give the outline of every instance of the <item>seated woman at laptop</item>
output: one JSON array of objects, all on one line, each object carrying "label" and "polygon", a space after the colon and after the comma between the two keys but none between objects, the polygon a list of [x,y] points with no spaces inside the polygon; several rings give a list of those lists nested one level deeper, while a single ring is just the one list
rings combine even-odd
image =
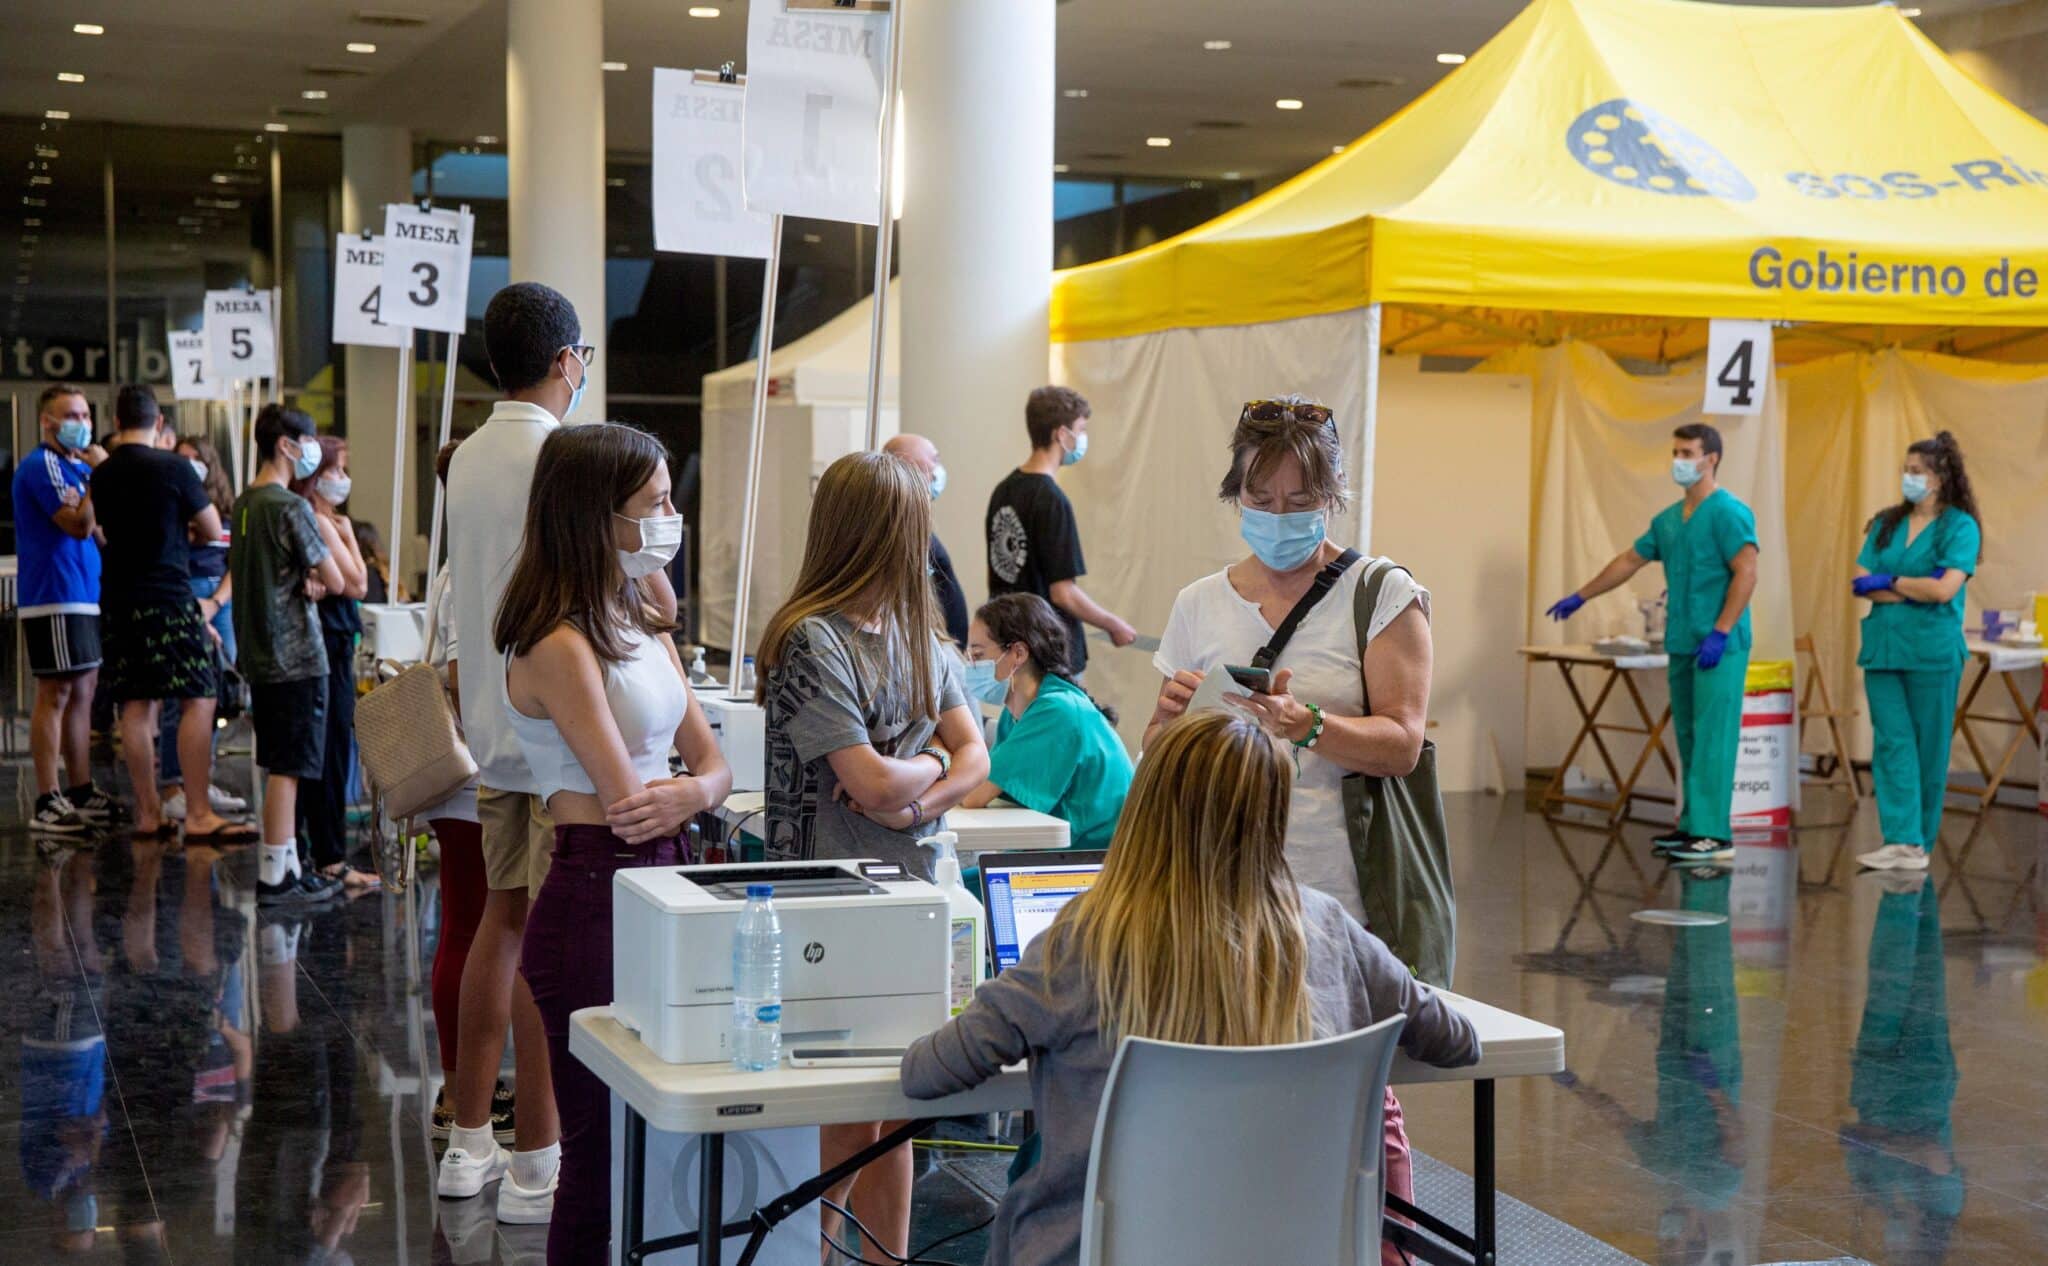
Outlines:
[{"label": "seated woman at laptop", "polygon": [[[963,1013],[910,1048],[901,1067],[902,1086],[911,1098],[935,1098],[969,1089],[1029,1055],[1042,1159],[1010,1185],[991,1228],[990,1266],[1047,1266],[1077,1261],[1091,1139],[1103,1088],[1122,1035],[1228,1047],[1285,1044],[1357,1030],[1396,1013],[1408,1016],[1400,1044],[1414,1058],[1447,1067],[1474,1063],[1481,1053],[1474,1029],[1328,896],[1296,884],[1285,857],[1285,829],[1295,773],[1285,745],[1248,718],[1208,711],[1166,728],[1146,753],[1100,876],[1025,950],[1019,964],[983,986]],[[1413,1193],[1392,1093],[1388,1097],[1388,1190],[1405,1197]],[[1189,938],[1191,929],[1236,931]]]},{"label": "seated woman at laptop", "polygon": [[989,749],[990,777],[969,793],[962,807],[982,808],[1002,795],[1025,807],[1069,822],[1071,847],[1096,850],[1108,846],[1132,780],[1132,763],[1108,716],[1070,677],[1070,641],[1065,625],[1044,598],[1019,592],[998,597],[978,609],[969,631],[967,688],[980,701],[1003,707],[995,744]]}]

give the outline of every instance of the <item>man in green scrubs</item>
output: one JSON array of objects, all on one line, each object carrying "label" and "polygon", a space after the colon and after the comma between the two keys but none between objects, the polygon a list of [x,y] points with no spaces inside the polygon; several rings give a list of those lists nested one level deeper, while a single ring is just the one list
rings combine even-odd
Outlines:
[{"label": "man in green scrubs", "polygon": [[1666,636],[1673,730],[1677,739],[1683,780],[1681,816],[1676,830],[1657,838],[1656,846],[1678,863],[1732,859],[1731,805],[1751,637],[1748,603],[1755,589],[1758,550],[1753,512],[1717,483],[1723,447],[1719,431],[1706,424],[1689,424],[1674,431],[1672,477],[1685,496],[1655,516],[1647,532],[1582,588],[1550,607],[1549,616],[1565,621],[1588,600],[1624,584],[1651,561],[1664,564],[1668,593]]}]

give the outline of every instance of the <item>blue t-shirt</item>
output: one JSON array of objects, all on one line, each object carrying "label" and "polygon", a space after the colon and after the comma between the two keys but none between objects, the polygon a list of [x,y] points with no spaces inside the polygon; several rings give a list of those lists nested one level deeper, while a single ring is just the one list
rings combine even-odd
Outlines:
[{"label": "blue t-shirt", "polygon": [[62,613],[95,613],[99,612],[101,561],[99,547],[91,538],[73,538],[55,523],[52,516],[65,507],[63,492],[69,488],[82,500],[87,494],[91,469],[83,462],[66,456],[44,443],[30,452],[16,469],[12,486],[19,565],[18,598],[22,617]]}]

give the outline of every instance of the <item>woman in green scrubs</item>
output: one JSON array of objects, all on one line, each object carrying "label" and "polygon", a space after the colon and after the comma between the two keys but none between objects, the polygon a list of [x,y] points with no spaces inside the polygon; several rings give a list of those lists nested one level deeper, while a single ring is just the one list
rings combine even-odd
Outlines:
[{"label": "woman in green scrubs", "polygon": [[980,808],[1003,796],[1027,808],[1068,821],[1072,848],[1100,849],[1108,846],[1133,776],[1133,764],[1109,720],[1091,697],[1069,679],[1069,636],[1060,618],[1044,600],[1032,594],[1009,594],[994,599],[978,610],[969,630],[967,687],[971,696],[1003,708],[990,757],[990,777],[963,802],[963,807]]},{"label": "woman in green scrubs", "polygon": [[1925,869],[1938,838],[1948,773],[1952,728],[1961,673],[1968,654],[1964,633],[1965,583],[1978,567],[1981,539],[1977,509],[1959,448],[1949,431],[1913,444],[1906,451],[1901,484],[1904,500],[1874,517],[1857,563],[1853,591],[1873,604],[1864,618],[1858,663],[1863,670],[1875,737],[1871,768],[1885,846],[1857,858],[1863,866],[1880,869]]}]

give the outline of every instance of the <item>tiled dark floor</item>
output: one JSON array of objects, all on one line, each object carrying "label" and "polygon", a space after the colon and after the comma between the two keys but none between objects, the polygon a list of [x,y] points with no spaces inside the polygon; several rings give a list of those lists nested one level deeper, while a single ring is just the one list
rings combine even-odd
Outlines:
[{"label": "tiled dark floor", "polygon": [[[1951,819],[1942,859],[1923,882],[1856,875],[1852,854],[1875,843],[1868,805],[1853,826],[1744,845],[1727,875],[1683,878],[1650,863],[1645,827],[1612,840],[1603,831],[1554,827],[1499,798],[1459,797],[1452,803],[1460,901],[1459,989],[1565,1028],[1573,1078],[1502,1083],[1499,1108],[1502,1189],[1646,1262],[1730,1266],[1857,1256],[1885,1265],[2035,1263],[2048,1255],[2048,879],[2043,820],[2014,811]],[[432,1022],[417,975],[430,954],[437,907],[431,875],[406,899],[378,895],[298,920],[257,916],[246,855],[110,836],[78,849],[40,849],[23,834],[17,767],[0,767],[0,1014],[0,1146],[0,1263],[57,1261],[189,1262],[540,1262],[543,1237],[434,1200],[426,1111],[436,1076]],[[925,1153],[917,1241],[979,1222],[1007,1157]],[[1471,1166],[1469,1089],[1412,1087],[1403,1096],[1415,1145],[1460,1169]],[[1652,926],[1629,916],[1645,907],[1685,908],[1729,918],[1697,927]],[[976,1261],[980,1240],[969,1236],[944,1256]]]}]

